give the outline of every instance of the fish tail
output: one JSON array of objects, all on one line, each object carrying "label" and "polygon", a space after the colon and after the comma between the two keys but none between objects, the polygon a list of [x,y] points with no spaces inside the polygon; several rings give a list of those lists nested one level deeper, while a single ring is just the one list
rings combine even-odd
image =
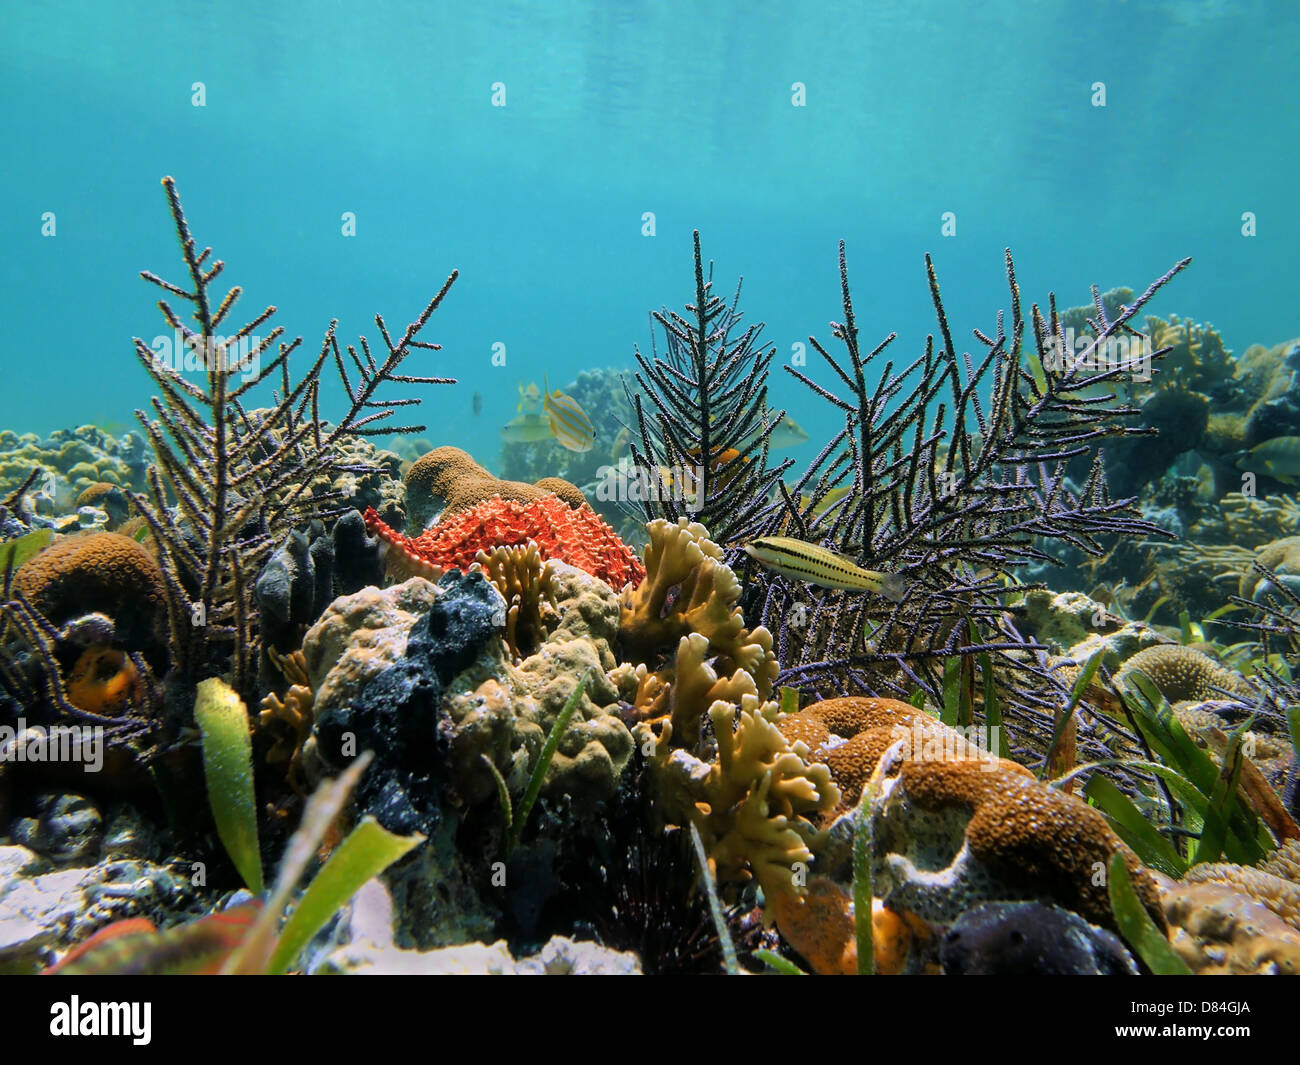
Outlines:
[{"label": "fish tail", "polygon": [[908,587],[907,583],[899,574],[882,574],[880,582],[880,594],[891,601],[897,603],[902,602],[907,593]]}]

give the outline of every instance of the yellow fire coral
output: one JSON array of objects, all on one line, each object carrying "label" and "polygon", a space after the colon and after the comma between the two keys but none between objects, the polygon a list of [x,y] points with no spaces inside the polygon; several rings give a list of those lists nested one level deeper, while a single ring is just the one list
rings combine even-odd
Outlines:
[{"label": "yellow fire coral", "polygon": [[504,639],[513,658],[518,661],[535,651],[545,637],[544,613],[553,613],[557,610],[556,589],[551,562],[544,562],[535,543],[515,547],[499,546],[490,552],[478,551],[476,563],[508,603]]},{"label": "yellow fire coral", "polygon": [[[715,698],[737,702],[738,693],[714,689],[719,677],[735,677],[741,670],[752,679],[754,692],[761,703],[770,698],[778,669],[769,632],[763,627],[747,630],[739,607],[740,585],[734,573],[723,563],[721,549],[710,540],[704,526],[681,519],[675,524],[659,519],[647,525],[650,541],[645,551],[646,578],[637,588],[624,592],[618,638],[625,658],[632,663],[653,664],[676,648],[677,660],[659,673],[658,684],[643,679],[642,697],[649,693],[654,707],[670,682],[680,685],[672,712],[678,745],[691,746],[697,737],[699,721]],[[705,659],[715,659],[712,670],[700,671]],[[688,638],[693,635],[703,637],[704,643]],[[698,720],[689,723],[692,712]]]},{"label": "yellow fire coral", "polygon": [[[789,743],[773,723],[780,713],[774,702],[761,703],[754,694],[745,694],[738,706],[718,699],[708,711],[717,741],[717,758],[708,763],[671,744],[672,721],[664,722],[653,760],[668,817],[683,823],[688,818],[696,824],[721,881],[757,879],[768,899],[781,892],[801,893],[803,889],[795,864],[810,864],[818,833],[807,817],[833,808],[841,797],[825,765],[809,765],[806,745]],[[643,745],[651,735],[648,724],[638,727]]]},{"label": "yellow fire coral", "polygon": [[272,663],[290,684],[283,697],[270,692],[261,702],[258,722],[263,729],[275,722],[288,726],[290,738],[279,738],[266,756],[271,763],[288,762],[288,780],[299,791],[303,747],[310,736],[314,720],[314,692],[311,686],[305,656],[301,649],[282,656],[272,647],[267,646],[266,653]]}]

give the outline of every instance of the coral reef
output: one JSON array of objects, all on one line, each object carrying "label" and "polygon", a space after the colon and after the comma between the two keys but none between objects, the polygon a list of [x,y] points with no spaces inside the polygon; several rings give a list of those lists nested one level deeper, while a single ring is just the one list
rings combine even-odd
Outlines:
[{"label": "coral reef", "polygon": [[[1098,445],[1142,429],[1124,424],[1138,409],[1096,402],[1086,391],[1115,382],[1124,367],[1090,368],[1109,341],[1133,334],[1128,322],[1187,262],[1180,263],[1135,299],[1109,311],[1095,292],[1094,339],[1075,366],[1055,367],[1064,335],[1053,301],[1050,315],[1024,314],[1010,256],[1006,262],[1012,314],[993,337],[975,333],[986,350],[975,357],[956,352],[932,263],[925,262],[942,345],[932,343],[899,373],[884,353],[893,335],[868,352],[860,347],[842,244],[840,270],[844,320],[831,326],[844,351],[838,358],[813,338],[810,344],[835,375],[834,392],[795,367],[785,369],[834,409],[836,432],[793,485],[779,481],[784,468],[768,469],[762,446],[750,447],[746,477],[704,491],[705,521],[743,581],[742,603],[751,622],[772,631],[783,683],[820,695],[867,693],[908,698],[918,686],[937,700],[941,683],[939,663],[953,655],[988,655],[1001,676],[999,691],[1005,721],[1023,736],[1042,735],[1045,702],[1068,697],[1037,662],[1032,648],[1005,621],[1004,602],[1019,567],[1052,563],[1062,541],[1083,553],[1102,555],[1104,539],[1120,534],[1159,538],[1163,530],[1139,516],[1131,501],[1110,498]],[[709,292],[697,242],[695,320],[669,318],[678,356],[643,361],[640,381],[650,405],[636,415],[642,442],[635,461],[646,475],[715,447],[715,421],[731,426],[727,446],[760,429],[766,358],[754,351],[752,330],[734,341],[729,330],[737,314]],[[825,591],[752,566],[741,555],[745,537],[785,534],[827,547],[870,569],[898,574],[910,591],[898,605],[868,594]],[[734,485],[753,501],[766,484],[764,507],[728,503]],[[678,503],[660,499],[648,515],[677,520]],[[1059,467],[1066,459],[1085,463],[1086,475],[1070,482]],[[673,387],[650,388],[655,374]]]},{"label": "coral reef", "polygon": [[[800,897],[784,891],[773,898],[775,918],[784,939],[799,952],[815,973],[821,975],[855,975],[858,970],[858,946],[855,931],[854,907],[851,897],[833,881],[825,877],[810,878],[807,892]],[[932,971],[926,964],[932,932],[928,924],[914,915],[897,913],[876,899],[872,908],[874,971],[881,976]]]},{"label": "coral reef", "polygon": [[361,687],[355,698],[344,704],[317,702],[313,727],[314,751],[327,770],[338,771],[361,749],[383,752],[356,792],[357,804],[391,831],[406,835],[417,831],[429,834],[439,823],[449,738],[441,707],[446,689],[460,671],[471,664],[501,627],[497,618],[503,615],[499,594],[480,575],[448,574],[439,584],[440,593],[407,633],[404,653]]},{"label": "coral reef", "polygon": [[616,589],[640,582],[645,572],[638,557],[590,507],[573,508],[552,493],[526,503],[491,497],[411,538],[390,528],[370,509],[365,514],[367,529],[391,546],[390,567],[406,568],[430,578],[449,568],[468,569],[481,550],[534,542],[543,558],[566,562],[594,575]]},{"label": "coral reef", "polygon": [[1157,879],[1174,949],[1196,974],[1225,975],[1300,974],[1300,932],[1259,897],[1240,889],[1236,883],[1218,879],[1174,881],[1154,873]]},{"label": "coral reef", "polygon": [[842,796],[840,803],[823,816],[825,825],[855,808],[862,795],[863,788],[885,752],[897,741],[904,741],[906,757],[924,757],[928,754],[951,757],[979,757],[981,752],[962,735],[909,704],[886,698],[844,697],[817,702],[799,712],[785,716],[778,723],[778,728],[790,742],[803,742],[810,749],[810,760],[826,764]]},{"label": "coral reef", "polygon": [[[635,704],[650,718],[666,712],[667,698],[678,745],[693,746],[698,737],[699,724],[715,698],[737,702],[744,691],[751,691],[762,701],[769,699],[778,669],[769,632],[765,628],[747,629],[739,607],[740,586],[732,570],[722,562],[722,552],[702,525],[680,518],[676,524],[657,519],[647,526],[650,540],[645,553],[646,578],[637,588],[624,590],[619,631],[620,648],[628,661],[649,667],[675,651],[675,661],[656,671],[641,670]],[[748,687],[733,691],[718,687],[719,680],[743,673],[748,676]]]},{"label": "coral reef", "polygon": [[[185,349],[165,357],[137,337],[136,355],[162,396],[153,402],[154,417],[136,412],[156,460],[147,473],[148,493],[128,492],[128,499],[148,523],[166,582],[172,663],[179,682],[189,683],[230,670],[237,692],[252,702],[259,644],[258,610],[245,594],[265,560],[294,528],[324,513],[347,489],[312,495],[312,482],[358,472],[350,441],[379,434],[423,431],[423,426],[393,426],[394,411],[419,403],[414,397],[384,403],[381,388],[388,383],[441,384],[450,380],[402,373],[404,361],[416,350],[438,350],[419,336],[457,278],[455,271],[399,338],[391,336],[382,317],[374,319],[384,346],[377,359],[364,337],[343,354],[332,323],[317,354],[302,377],[291,377],[289,362],[301,339],[281,343],[281,327],[265,328],[276,310],[269,307],[238,328],[229,318],[242,292],[237,286],[218,299],[214,284],[225,266],[195,244],[172,178],[162,181],[186,268],[188,289],[143,271],[142,277],[164,291],[158,305],[166,323]],[[318,416],[321,374],[331,357],[348,396],[347,412],[332,427]],[[280,385],[275,407],[250,414],[243,404],[253,388],[274,375]],[[176,298],[192,315],[193,329],[169,303]],[[202,371],[201,385],[184,376],[189,364]]]},{"label": "coral reef", "polygon": [[531,543],[525,546],[493,548],[490,553],[481,551],[476,555],[476,563],[501,594],[507,605],[504,639],[513,658],[518,660],[536,651],[546,634],[544,626],[544,611],[554,614],[557,610],[555,582],[552,563],[543,561],[536,544]]},{"label": "coral reef", "polygon": [[671,725],[665,725],[654,756],[659,788],[670,817],[696,824],[720,880],[756,880],[768,899],[782,892],[802,893],[795,866],[810,864],[817,835],[807,816],[830,810],[841,799],[826,767],[809,763],[806,746],[788,743],[773,722],[779,714],[775,703],[760,703],[754,694],[745,694],[737,705],[723,700],[713,701],[709,714],[717,744],[717,759],[707,762],[671,744]]},{"label": "coral reef", "polygon": [[[55,430],[42,442],[35,433],[18,435],[9,430],[0,431],[0,497],[6,496],[23,485],[34,470],[37,477],[20,509],[41,524],[53,524],[60,510],[91,504],[97,495],[106,491],[103,485],[139,490],[144,487],[145,443],[138,434],[129,432],[117,437],[92,424],[73,429]],[[84,503],[80,497],[90,494]]]},{"label": "coral reef", "polygon": [[705,274],[698,230],[694,234],[694,300],[683,315],[664,309],[651,315],[664,332],[665,348],[662,356],[653,347],[650,356],[636,350],[638,394],[626,389],[633,412],[632,426],[641,446],[632,445],[633,461],[654,486],[660,483],[661,469],[698,471],[689,502],[682,493],[656,492],[644,502],[646,521],[657,517],[676,522],[688,512],[724,544],[761,534],[758,520],[790,462],[768,470],[769,438],[785,413],[766,410],[766,380],[776,347],[760,344],[761,323],[741,329],[738,286],[730,304],[713,292],[712,265]]},{"label": "coral reef", "polygon": [[[521,794],[546,736],[580,676],[591,667],[599,674],[595,682],[589,684],[545,774],[542,797],[565,795],[575,811],[589,811],[598,800],[610,798],[632,752],[632,736],[614,709],[616,692],[603,675],[616,664],[612,648],[617,626],[617,598],[605,583],[572,566],[552,562],[552,578],[558,621],[534,652],[515,665],[502,639],[497,641],[450,686],[445,706],[451,723],[452,787],[469,804],[496,799],[497,788],[484,756],[503,777],[511,794]],[[505,629],[506,610],[502,602],[499,627]]]}]

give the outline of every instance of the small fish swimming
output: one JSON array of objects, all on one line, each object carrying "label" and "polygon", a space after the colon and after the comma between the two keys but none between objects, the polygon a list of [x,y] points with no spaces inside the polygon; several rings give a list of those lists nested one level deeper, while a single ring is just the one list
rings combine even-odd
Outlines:
[{"label": "small fish swimming", "polygon": [[[819,518],[827,512],[831,507],[850,493],[852,489],[852,485],[841,485],[832,489],[821,498],[809,516],[814,519]],[[808,494],[801,494],[798,498],[800,508],[806,511],[812,504],[813,497]]]},{"label": "small fish swimming", "polygon": [[762,565],[787,578],[830,589],[869,591],[881,595],[894,602],[901,602],[906,593],[906,586],[898,575],[863,569],[839,553],[795,538],[777,536],[758,538],[743,546],[743,550]]},{"label": "small fish swimming", "polygon": [[1246,451],[1238,452],[1230,457],[1238,469],[1259,473],[1292,485],[1300,484],[1300,436],[1282,436],[1270,439]]},{"label": "small fish swimming", "polygon": [[807,442],[810,438],[808,433],[790,416],[786,415],[780,421],[773,430],[769,438],[769,448],[778,449],[795,447]]},{"label": "small fish swimming", "polygon": [[568,450],[581,453],[592,449],[594,442],[594,428],[590,420],[577,401],[560,390],[550,392],[548,387],[543,408],[549,421],[551,430],[557,441]]},{"label": "small fish swimming", "polygon": [[543,404],[543,395],[534,382],[530,382],[526,388],[520,381],[519,387],[520,401],[516,411],[525,414],[537,414],[541,412]]},{"label": "small fish swimming", "polygon": [[500,429],[501,439],[507,443],[534,443],[554,439],[549,419],[540,412],[520,414]]},{"label": "small fish swimming", "polygon": [[624,426],[617,435],[611,448],[610,456],[612,461],[616,462],[620,457],[628,452],[631,439],[631,434],[628,428]]},{"label": "small fish swimming", "polygon": [[483,407],[483,398],[481,393],[476,391],[473,395],[471,405],[473,415],[477,416],[481,414]]}]

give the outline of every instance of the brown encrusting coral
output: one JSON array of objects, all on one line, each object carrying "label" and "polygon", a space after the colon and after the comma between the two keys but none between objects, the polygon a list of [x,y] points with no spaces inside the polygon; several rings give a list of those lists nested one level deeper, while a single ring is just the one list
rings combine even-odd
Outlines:
[{"label": "brown encrusting coral", "polygon": [[[714,681],[741,670],[751,678],[754,691],[763,702],[771,696],[778,666],[772,651],[771,635],[763,628],[747,629],[739,607],[740,586],[733,571],[722,561],[722,552],[702,525],[680,518],[675,524],[658,519],[647,526],[650,540],[645,552],[646,578],[637,588],[624,591],[619,632],[620,646],[626,661],[647,666],[636,704],[652,714],[664,684],[674,677],[684,686],[701,687],[692,681],[707,658]],[[702,718],[713,698],[733,698],[722,693],[705,696],[712,688],[711,681],[691,700],[682,689],[674,694],[674,723],[680,743],[691,745],[698,733],[690,718]],[[664,657],[676,653],[678,663],[660,667]]]},{"label": "brown encrusting coral", "polygon": [[1132,850],[1120,840],[1101,813],[1079,800],[1038,782],[1020,766],[1005,760],[904,760],[898,774],[875,802],[874,881],[889,905],[946,925],[980,901],[1041,899],[1062,905],[1101,927],[1115,928],[1104,872],[1113,854],[1122,854],[1139,897],[1157,925],[1163,927],[1164,919],[1154,881]]}]

